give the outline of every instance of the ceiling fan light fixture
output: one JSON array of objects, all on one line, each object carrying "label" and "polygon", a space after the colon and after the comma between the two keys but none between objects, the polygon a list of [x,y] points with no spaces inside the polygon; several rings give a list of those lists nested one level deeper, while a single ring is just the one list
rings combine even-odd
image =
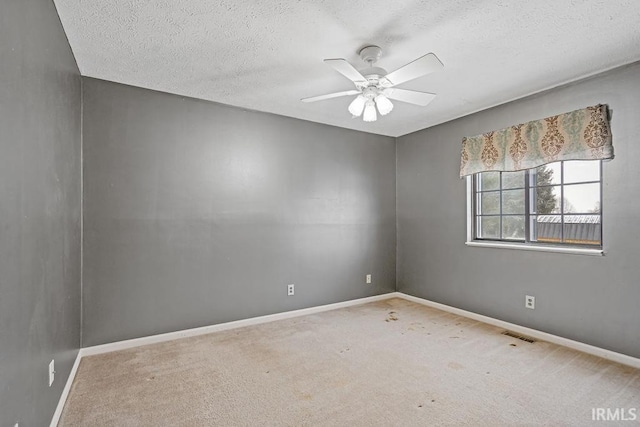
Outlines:
[{"label": "ceiling fan light fixture", "polygon": [[377,120],[377,116],[375,104],[373,100],[368,100],[365,105],[363,117],[363,121],[368,122],[372,122]]},{"label": "ceiling fan light fixture", "polygon": [[358,95],[350,104],[348,108],[348,110],[354,117],[358,117],[361,116],[365,107],[366,99],[363,95]]},{"label": "ceiling fan light fixture", "polygon": [[375,97],[375,99],[376,105],[380,114],[383,116],[386,115],[392,111],[394,106],[393,105],[389,99],[384,95],[380,94]]}]

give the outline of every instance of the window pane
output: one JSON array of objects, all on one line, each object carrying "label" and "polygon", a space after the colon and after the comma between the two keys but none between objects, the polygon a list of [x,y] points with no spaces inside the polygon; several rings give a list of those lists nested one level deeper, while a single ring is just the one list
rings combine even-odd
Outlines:
[{"label": "window pane", "polygon": [[564,218],[564,242],[571,244],[578,244],[601,245],[601,232],[600,215],[566,215]]},{"label": "window pane", "polygon": [[479,214],[499,214],[500,205],[499,198],[500,192],[487,192],[485,193],[480,193],[478,194],[480,210]]},{"label": "window pane", "polygon": [[500,172],[483,172],[478,175],[478,189],[482,191],[487,190],[495,190],[499,189],[500,177]]},{"label": "window pane", "polygon": [[516,172],[502,172],[502,189],[519,188],[524,188],[524,171],[518,171]]},{"label": "window pane", "polygon": [[531,240],[546,243],[560,243],[562,238],[562,217],[559,215],[538,215],[535,219],[535,226],[532,227],[531,234]]},{"label": "window pane", "polygon": [[525,191],[522,189],[519,190],[510,190],[502,192],[502,214],[525,214]]},{"label": "window pane", "polygon": [[556,162],[526,171],[508,172],[486,172],[477,175],[474,180],[475,214],[474,218],[476,238],[481,239],[511,241],[523,241],[544,244],[602,246],[602,229],[600,212],[602,187],[601,180],[601,161],[580,160],[574,161]]},{"label": "window pane", "polygon": [[558,162],[547,164],[536,169],[536,180],[535,185],[542,185],[561,184],[561,164],[562,163]]},{"label": "window pane", "polygon": [[564,162],[564,183],[569,183],[593,181],[600,181],[600,160],[591,160],[589,161],[568,161]]},{"label": "window pane", "polygon": [[478,217],[477,228],[477,237],[481,238],[500,239],[500,216],[490,216],[486,217],[482,216],[483,217]]},{"label": "window pane", "polygon": [[586,184],[568,185],[564,186],[563,213],[600,213],[600,183],[594,183],[592,184]]},{"label": "window pane", "polygon": [[503,223],[502,231],[502,235],[503,239],[507,239],[524,240],[525,230],[525,216],[503,216],[502,225]]},{"label": "window pane", "polygon": [[560,213],[560,203],[561,193],[560,186],[548,186],[546,187],[537,187],[535,190],[535,203],[531,204],[536,207],[536,213],[541,214],[545,214]]}]

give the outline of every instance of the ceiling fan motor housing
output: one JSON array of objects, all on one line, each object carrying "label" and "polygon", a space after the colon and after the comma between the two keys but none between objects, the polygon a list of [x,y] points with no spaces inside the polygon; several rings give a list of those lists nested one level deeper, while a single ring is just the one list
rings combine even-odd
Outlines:
[{"label": "ceiling fan motor housing", "polygon": [[386,70],[380,67],[372,67],[362,70],[360,70],[361,74],[370,82],[374,81],[376,82],[386,75],[387,74]]}]

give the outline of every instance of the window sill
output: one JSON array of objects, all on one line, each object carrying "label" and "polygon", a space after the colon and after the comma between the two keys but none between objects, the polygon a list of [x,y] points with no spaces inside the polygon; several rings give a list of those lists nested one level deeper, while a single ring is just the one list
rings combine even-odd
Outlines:
[{"label": "window sill", "polygon": [[534,245],[519,243],[493,242],[479,241],[467,241],[465,244],[472,247],[484,247],[504,249],[510,249],[545,252],[551,252],[583,255],[600,256],[604,256],[604,250],[600,249],[569,247]]}]

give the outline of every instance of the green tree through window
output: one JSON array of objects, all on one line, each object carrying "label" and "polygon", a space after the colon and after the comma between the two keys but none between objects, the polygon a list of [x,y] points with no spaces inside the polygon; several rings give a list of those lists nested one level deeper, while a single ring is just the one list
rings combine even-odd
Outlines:
[{"label": "green tree through window", "polygon": [[477,174],[473,179],[473,209],[474,239],[487,240],[501,240],[530,243],[563,243],[583,245],[601,245],[601,161],[560,161],[529,170],[510,172],[485,172]]},{"label": "green tree through window", "polygon": [[542,187],[538,188],[536,196],[536,210],[538,214],[550,214],[558,211],[558,202],[557,198],[553,192],[553,188],[549,186],[553,181],[554,170],[545,165],[545,166],[538,168],[536,173],[537,185]]}]

